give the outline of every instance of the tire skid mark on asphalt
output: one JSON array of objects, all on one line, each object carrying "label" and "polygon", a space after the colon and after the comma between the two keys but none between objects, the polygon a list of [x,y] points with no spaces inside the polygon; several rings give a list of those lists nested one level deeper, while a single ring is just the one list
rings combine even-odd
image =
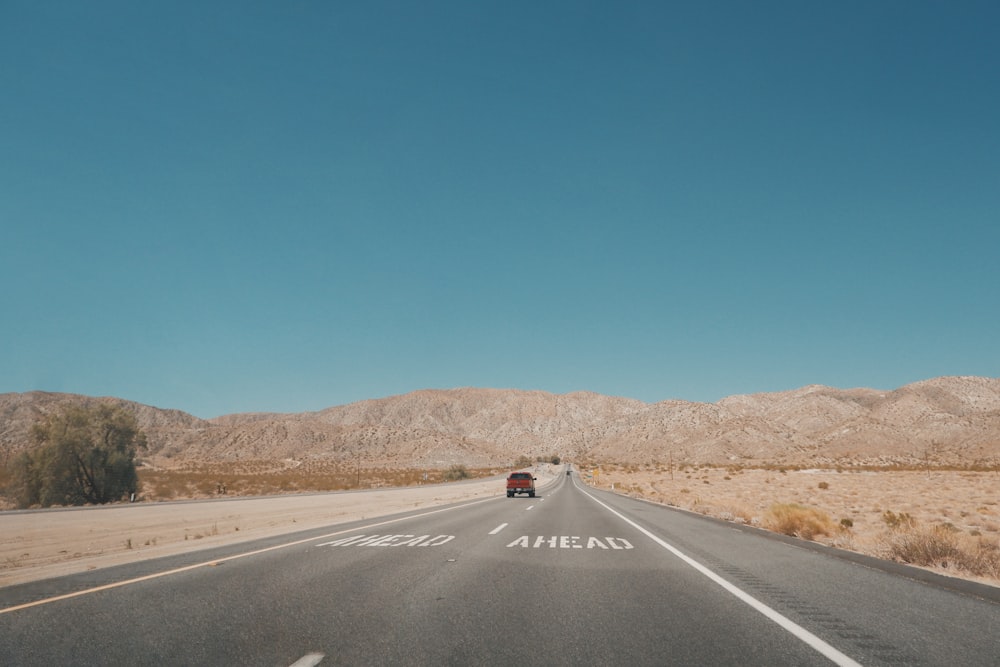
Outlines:
[{"label": "tire skid mark on asphalt", "polygon": [[310,543],[348,533],[363,530],[467,507],[499,499],[496,496],[421,513],[378,522],[361,527],[346,529],[322,535],[280,544],[189,565],[81,590],[0,609],[0,615],[117,588],[190,571],[204,567],[213,567],[223,563],[303,544]]},{"label": "tire skid mark on asphalt", "polygon": [[788,591],[776,585],[768,583],[757,576],[737,566],[729,564],[715,557],[704,555],[702,556],[717,569],[740,581],[743,586],[778,602],[780,606],[786,607],[810,622],[814,623],[846,640],[852,641],[861,650],[876,650],[875,658],[894,664],[918,664],[922,660],[917,656],[906,653],[903,649],[868,631],[820,608]]},{"label": "tire skid mark on asphalt", "polygon": [[656,535],[620,513],[585,490],[580,489],[586,496],[640,532],[741,601],[760,613],[803,642],[836,664],[842,667],[860,667],[862,665],[828,643],[727,580],[708,567],[697,561]]}]

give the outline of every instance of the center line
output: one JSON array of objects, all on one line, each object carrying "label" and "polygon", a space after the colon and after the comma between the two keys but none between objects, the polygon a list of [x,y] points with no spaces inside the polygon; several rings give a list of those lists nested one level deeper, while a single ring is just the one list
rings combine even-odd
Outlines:
[{"label": "center line", "polygon": [[489,535],[494,535],[498,533],[504,529],[508,524],[507,523],[503,523],[490,532]]}]

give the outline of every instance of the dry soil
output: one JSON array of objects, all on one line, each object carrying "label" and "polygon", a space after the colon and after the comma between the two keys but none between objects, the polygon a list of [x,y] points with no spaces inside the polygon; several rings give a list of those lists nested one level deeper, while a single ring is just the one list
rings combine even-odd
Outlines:
[{"label": "dry soil", "polygon": [[[0,513],[0,587],[110,566],[303,530],[477,498],[503,495],[504,479],[489,480],[367,491],[167,503],[158,503]],[[544,464],[536,470],[539,485],[552,478],[559,469]]]}]

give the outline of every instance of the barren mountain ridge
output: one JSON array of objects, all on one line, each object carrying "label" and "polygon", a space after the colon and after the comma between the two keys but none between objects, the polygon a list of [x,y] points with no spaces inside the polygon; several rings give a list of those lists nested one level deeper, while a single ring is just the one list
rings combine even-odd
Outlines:
[{"label": "barren mountain ridge", "polygon": [[399,467],[436,467],[459,463],[471,466],[505,466],[522,455],[626,463],[708,463],[720,465],[997,465],[1000,461],[1000,377],[943,377],[910,384],[895,390],[842,389],[813,385],[790,391],[732,396],[711,404],[674,400],[652,403],[585,392],[558,394],[536,391],[469,388],[421,391],[296,414],[258,413],[234,414],[206,420],[175,410],[165,410],[121,399],[40,392],[0,394],[0,465],[31,445],[30,428],[41,417],[68,404],[120,403],[136,415],[150,442],[146,457],[162,465],[245,460],[319,459]]}]

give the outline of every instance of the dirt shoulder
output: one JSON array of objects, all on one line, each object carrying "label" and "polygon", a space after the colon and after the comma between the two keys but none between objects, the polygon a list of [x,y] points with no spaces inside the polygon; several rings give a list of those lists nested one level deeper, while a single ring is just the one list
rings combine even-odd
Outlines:
[{"label": "dirt shoulder", "polygon": [[[868,472],[745,470],[706,468],[668,471],[604,466],[589,484],[735,522],[768,527],[774,505],[795,505],[815,509],[828,519],[828,533],[811,536],[815,541],[882,558],[901,560],[892,550],[902,537],[908,544],[925,532],[946,537],[953,550],[928,566],[932,571],[1000,586],[1000,476],[994,473],[948,471]],[[303,530],[504,494],[503,479],[355,492],[147,504],[25,512],[0,512],[0,587]],[[957,567],[963,550],[977,557],[987,574],[974,574]],[[562,472],[562,467],[542,465],[536,471],[540,487]],[[902,518],[902,525],[890,526],[886,517]]]},{"label": "dirt shoulder", "polygon": [[[142,504],[0,513],[0,587],[277,535],[473,499],[505,494],[504,479],[479,481],[367,491],[149,504]],[[541,465],[536,471],[539,485],[551,480],[561,468]]]},{"label": "dirt shoulder", "polygon": [[886,471],[788,470],[734,469],[701,467],[672,471],[656,468],[604,466],[588,482],[603,488],[731,521],[782,531],[774,510],[784,508],[804,515],[814,509],[824,531],[807,537],[817,542],[877,557],[926,567],[940,573],[1000,586],[1000,475],[994,472],[944,471]]}]

